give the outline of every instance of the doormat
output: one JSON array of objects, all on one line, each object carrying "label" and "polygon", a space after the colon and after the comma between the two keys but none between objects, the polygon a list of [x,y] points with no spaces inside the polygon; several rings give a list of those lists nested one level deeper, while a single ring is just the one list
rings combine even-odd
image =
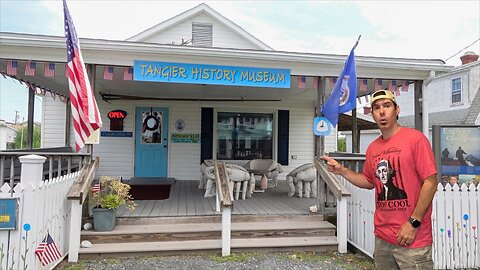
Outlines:
[{"label": "doormat", "polygon": [[163,200],[168,199],[170,195],[171,185],[169,184],[163,184],[161,185],[131,185],[130,193],[134,200]]}]

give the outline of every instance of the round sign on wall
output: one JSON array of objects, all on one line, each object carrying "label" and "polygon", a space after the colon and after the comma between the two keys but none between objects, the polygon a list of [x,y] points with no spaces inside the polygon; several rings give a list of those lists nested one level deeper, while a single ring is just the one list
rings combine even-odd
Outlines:
[{"label": "round sign on wall", "polygon": [[175,123],[175,127],[178,132],[182,132],[183,131],[185,127],[185,123],[183,119],[177,119]]}]

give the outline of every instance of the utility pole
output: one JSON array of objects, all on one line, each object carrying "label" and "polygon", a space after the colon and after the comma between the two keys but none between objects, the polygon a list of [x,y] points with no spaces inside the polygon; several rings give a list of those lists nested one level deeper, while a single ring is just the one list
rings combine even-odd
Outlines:
[{"label": "utility pole", "polygon": [[19,116],[19,111],[16,110],[15,113],[15,117],[14,121],[15,125],[17,124],[17,120]]}]

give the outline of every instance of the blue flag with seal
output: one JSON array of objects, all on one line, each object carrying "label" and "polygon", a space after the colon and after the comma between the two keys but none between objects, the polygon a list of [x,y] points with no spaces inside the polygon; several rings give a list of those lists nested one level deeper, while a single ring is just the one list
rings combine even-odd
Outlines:
[{"label": "blue flag with seal", "polygon": [[349,111],[356,108],[357,85],[357,81],[355,61],[354,51],[359,42],[361,35],[358,39],[346,61],[343,69],[339,76],[329,97],[322,107],[321,112],[330,122],[335,127],[337,126],[339,114]]}]

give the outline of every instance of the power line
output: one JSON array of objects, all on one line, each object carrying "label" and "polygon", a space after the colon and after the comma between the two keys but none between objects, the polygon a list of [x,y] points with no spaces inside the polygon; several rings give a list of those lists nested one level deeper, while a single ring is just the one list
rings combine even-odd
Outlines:
[{"label": "power line", "polygon": [[446,62],[452,58],[457,55],[461,52],[474,44],[480,40],[480,38],[476,40],[469,45],[459,51],[450,57],[443,61]]}]

